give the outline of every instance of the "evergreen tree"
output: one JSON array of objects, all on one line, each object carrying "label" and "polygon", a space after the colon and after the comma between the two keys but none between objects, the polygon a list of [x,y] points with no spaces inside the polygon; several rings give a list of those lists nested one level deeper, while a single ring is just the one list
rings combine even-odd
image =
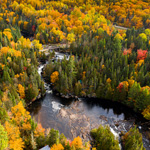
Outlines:
[{"label": "evergreen tree", "polygon": [[92,142],[94,142],[94,146],[95,146],[97,150],[120,150],[119,143],[120,142],[116,139],[115,138],[112,132],[111,132],[109,127],[108,126],[102,127],[104,126],[100,126],[98,127],[100,128],[91,130],[91,135],[94,141]]},{"label": "evergreen tree", "polygon": [[50,131],[48,136],[49,136],[47,143],[50,147],[55,144],[59,144],[59,131],[52,128]]},{"label": "evergreen tree", "polygon": [[142,136],[140,132],[139,134],[139,130],[135,127],[133,128],[131,128],[123,137],[123,146],[125,150],[132,150],[130,149],[139,150],[145,150],[144,146],[143,148]]}]

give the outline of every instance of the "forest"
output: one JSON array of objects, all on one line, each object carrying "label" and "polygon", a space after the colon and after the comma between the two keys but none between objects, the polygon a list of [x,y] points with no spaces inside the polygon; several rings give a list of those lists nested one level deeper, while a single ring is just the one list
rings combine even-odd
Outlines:
[{"label": "forest", "polygon": [[[45,59],[49,62],[44,66],[43,76],[47,83],[51,83],[53,91],[56,91],[65,95],[71,94],[80,97],[90,97],[102,99],[106,99],[119,102],[131,108],[136,112],[142,114],[145,119],[150,120],[150,26],[150,0],[63,0],[58,1],[40,0],[1,0],[0,3],[0,150],[38,150],[46,145],[50,146],[52,150],[91,150],[120,150],[119,140],[112,134],[108,126],[101,126],[97,129],[93,129],[90,133],[92,140],[88,142],[84,143],[81,137],[75,137],[72,141],[67,138],[57,130],[53,129],[49,130],[44,128],[34,120],[26,109],[27,106],[39,98],[44,97],[45,93],[44,81],[38,73],[37,69],[40,63]],[[136,149],[145,150],[142,139],[142,135],[136,127],[121,135],[121,147],[126,150],[131,150]],[[69,61],[66,57],[62,60],[53,61],[53,53],[46,57],[44,52],[40,52],[45,44],[67,44],[61,51],[70,53]],[[126,27],[125,29],[116,28],[117,26]]]}]

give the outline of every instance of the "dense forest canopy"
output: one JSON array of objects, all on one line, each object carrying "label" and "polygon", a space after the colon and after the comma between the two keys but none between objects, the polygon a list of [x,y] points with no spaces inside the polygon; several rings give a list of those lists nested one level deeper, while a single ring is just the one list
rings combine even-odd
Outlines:
[{"label": "dense forest canopy", "polygon": [[[90,143],[83,143],[79,136],[72,141],[68,140],[63,134],[60,135],[58,131],[53,129],[46,131],[41,125],[36,123],[31,117],[29,113],[25,108],[28,104],[34,101],[37,97],[41,97],[45,95],[44,83],[37,71],[38,66],[40,61],[46,58],[45,54],[41,52],[43,48],[42,44],[57,43],[64,43],[71,47],[63,49],[71,53],[69,60],[65,58],[61,61],[51,62],[53,55],[50,55],[48,63],[44,69],[43,75],[47,81],[52,83],[53,89],[65,95],[71,93],[78,96],[85,97],[98,97],[120,102],[132,108],[136,111],[142,113],[145,118],[150,120],[150,52],[150,0],[86,0],[62,0],[58,1],[40,0],[1,0],[0,3],[0,150],[7,149],[17,150],[28,149],[38,149],[47,144],[52,147],[51,149],[68,150],[78,149],[90,150]],[[109,127],[100,127],[91,131],[91,135],[93,138],[93,149],[101,149],[113,150],[120,149],[118,141],[110,131]],[[143,150],[142,137],[137,128],[133,128],[123,136],[123,147],[130,150],[139,148]],[[115,25],[129,28],[128,29],[115,27]],[[24,37],[33,37],[33,41]],[[103,143],[110,145],[108,147],[103,145]]]}]

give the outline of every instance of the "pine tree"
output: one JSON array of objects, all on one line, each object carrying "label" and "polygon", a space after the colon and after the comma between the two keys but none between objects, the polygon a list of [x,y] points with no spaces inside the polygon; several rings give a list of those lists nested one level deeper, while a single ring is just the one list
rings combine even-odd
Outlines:
[{"label": "pine tree", "polygon": [[50,147],[55,144],[59,144],[59,131],[57,130],[55,130],[52,128],[49,133],[49,137],[47,142]]},{"label": "pine tree", "polygon": [[6,81],[10,83],[11,81],[10,75],[9,75],[7,67],[6,70],[4,67],[3,77],[3,81],[5,81],[6,83]]},{"label": "pine tree", "polygon": [[104,126],[100,126],[98,127],[100,128],[91,130],[91,133],[90,133],[93,139],[94,144],[94,148],[95,146],[97,150],[120,150],[119,143],[118,139],[115,139],[114,135],[113,134],[110,130],[109,126],[102,127]]},{"label": "pine tree", "polygon": [[125,150],[132,150],[130,149],[139,150],[145,150],[145,148],[143,146],[142,138],[142,134],[138,132],[140,131],[135,127],[133,128],[131,128],[123,137],[123,146]]}]

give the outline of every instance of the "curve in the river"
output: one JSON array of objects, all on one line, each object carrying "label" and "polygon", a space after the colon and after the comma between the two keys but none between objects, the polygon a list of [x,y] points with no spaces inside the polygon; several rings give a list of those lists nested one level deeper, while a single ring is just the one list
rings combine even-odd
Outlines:
[{"label": "curve in the river", "polygon": [[[85,141],[89,139],[89,131],[93,128],[97,127],[101,124],[103,125],[108,124],[110,125],[112,133],[113,132],[117,136],[120,131],[125,131],[125,132],[136,123],[141,132],[145,132],[144,129],[146,129],[140,126],[140,125],[142,121],[141,117],[128,108],[123,105],[118,103],[105,100],[93,99],[79,99],[79,101],[74,100],[70,99],[64,99],[57,96],[53,94],[49,84],[45,83],[46,93],[45,97],[32,103],[28,108],[30,112],[32,117],[34,117],[37,122],[43,124],[41,125],[45,128],[52,128],[57,129],[61,132],[59,133],[64,133],[65,136],[70,139],[74,138],[76,136],[81,136]],[[144,138],[143,137],[144,145],[146,149],[150,149],[148,139]],[[63,59],[64,56],[65,55],[57,52],[56,55],[57,55],[57,59]],[[42,70],[44,66],[45,65],[41,65],[38,67],[38,71],[41,77]]]}]

